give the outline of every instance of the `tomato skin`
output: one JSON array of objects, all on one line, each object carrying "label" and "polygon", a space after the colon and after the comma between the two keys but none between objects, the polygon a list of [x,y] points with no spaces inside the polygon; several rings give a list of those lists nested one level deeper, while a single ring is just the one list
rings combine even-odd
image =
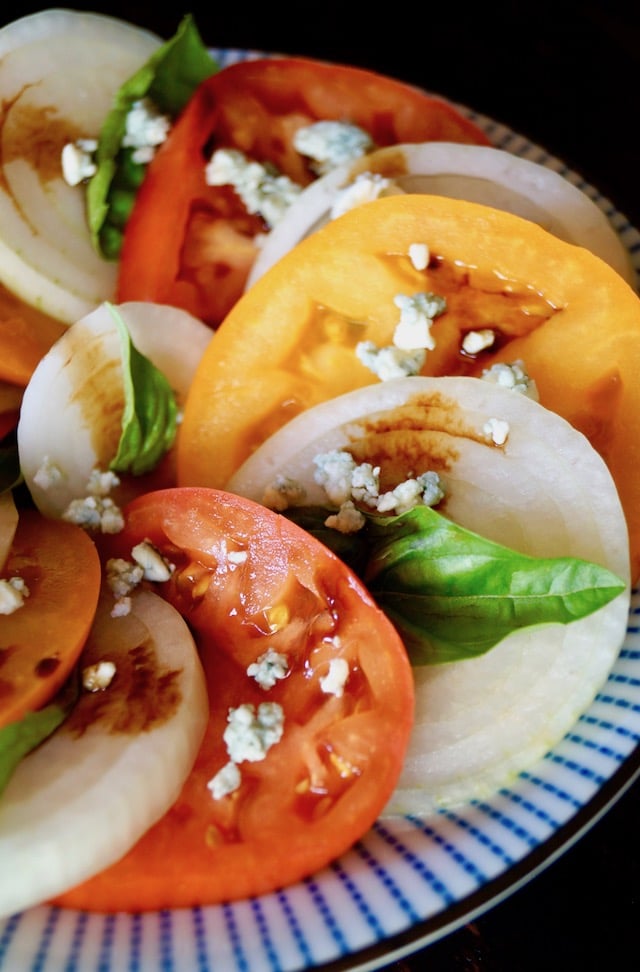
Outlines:
[{"label": "tomato skin", "polygon": [[241,294],[256,253],[255,235],[265,229],[259,217],[249,215],[230,187],[207,187],[203,167],[216,146],[235,147],[261,162],[271,161],[280,171],[304,185],[314,177],[290,142],[298,128],[318,120],[348,120],[368,130],[379,147],[405,142],[444,141],[489,144],[486,134],[449,104],[407,84],[363,69],[300,58],[261,58],[228,66],[201,84],[148,169],[126,229],[120,262],[117,301],[142,300],[179,305],[216,328]]},{"label": "tomato skin", "polygon": [[[196,635],[209,688],[211,715],[197,763],[174,807],[120,863],[60,899],[60,904],[95,910],[134,910],[209,904],[265,893],[309,875],[345,851],[375,822],[396,784],[413,723],[413,677],[400,637],[355,577],[332,553],[291,522],[249,500],[214,490],[193,487],[164,490],[138,498],[127,508],[125,531],[112,539],[112,554],[126,557],[131,545],[147,538],[176,565],[172,578],[156,589],[183,613]],[[222,738],[229,709],[245,703],[277,702],[285,712],[284,735],[261,762],[240,762],[242,784],[237,792],[216,802],[206,784],[229,759]],[[290,665],[287,676],[265,691],[245,671],[268,646],[288,656]],[[334,655],[347,659],[350,673],[342,697],[321,692],[319,680]],[[230,566],[228,551],[247,550],[247,561]]]}]

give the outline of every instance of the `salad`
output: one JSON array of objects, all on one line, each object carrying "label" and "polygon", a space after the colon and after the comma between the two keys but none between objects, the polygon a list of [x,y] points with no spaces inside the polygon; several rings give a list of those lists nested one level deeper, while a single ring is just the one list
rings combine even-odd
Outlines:
[{"label": "salad", "polygon": [[[218,69],[188,16],[167,43],[113,19],[53,10],[0,31],[0,87],[39,62],[32,54],[47,44],[53,66],[11,102],[3,126],[22,135],[21,151],[3,154],[2,235],[4,417],[2,519],[3,672],[10,674],[0,716],[0,853],[9,866],[0,885],[3,915],[48,899],[80,909],[146,910],[238,900],[302,879],[349,849],[382,814],[425,813],[491,792],[545,753],[590,703],[615,661],[626,627],[630,585],[638,576],[635,341],[640,311],[617,240],[585,201],[568,192],[566,228],[598,241],[599,256],[514,212],[514,195],[483,132],[445,102],[369,72],[290,58],[261,58]],[[421,145],[420,171],[432,140],[482,153],[483,179],[506,190],[500,208],[459,197],[462,190],[433,194],[396,180],[415,164],[406,145]],[[80,116],[66,66],[74,43],[87,50],[87,37],[104,60],[103,97]],[[340,213],[309,220],[308,194],[330,190],[352,196]],[[24,136],[34,113],[58,119],[46,160]],[[252,269],[290,219],[289,244],[253,278]],[[25,641],[38,652],[11,651]]]}]

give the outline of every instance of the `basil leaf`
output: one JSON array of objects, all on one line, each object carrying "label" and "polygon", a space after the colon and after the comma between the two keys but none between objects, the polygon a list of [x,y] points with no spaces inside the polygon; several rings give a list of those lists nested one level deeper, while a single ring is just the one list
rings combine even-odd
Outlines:
[{"label": "basil leaf", "polygon": [[139,352],[133,343],[122,317],[113,305],[107,304],[109,310],[116,324],[121,341],[125,398],[125,405],[122,418],[122,431],[116,455],[109,465],[115,472],[130,472],[137,476],[152,471],[174,442],[177,428],[177,406],[174,394],[164,374],[157,369],[150,360]]},{"label": "basil leaf", "polygon": [[419,506],[393,518],[368,517],[367,532],[372,546],[364,579],[374,599],[396,625],[405,642],[413,664],[450,662],[483,654],[514,630],[550,623],[567,623],[582,618],[608,603],[626,588],[624,582],[602,566],[571,557],[538,558],[525,555],[493,542],[459,526],[428,506]]},{"label": "basil leaf", "polygon": [[102,126],[96,156],[97,172],[88,182],[86,194],[88,224],[94,245],[107,259],[116,259],[119,254],[124,225],[132,207],[136,192],[144,177],[146,165],[132,161],[132,150],[120,148],[126,129],[126,119],[133,103],[148,96],[160,112],[175,119],[200,83],[217,71],[218,67],[203,43],[192,16],[188,14],[183,18],[174,37],[158,48],[145,64],[121,86],[115,97],[113,106]]},{"label": "basil leaf", "polygon": [[77,676],[73,675],[66,683],[54,699],[47,705],[35,712],[29,713],[20,720],[0,728],[0,795],[22,758],[34,749],[57,729],[66,718],[78,698],[79,688]]}]

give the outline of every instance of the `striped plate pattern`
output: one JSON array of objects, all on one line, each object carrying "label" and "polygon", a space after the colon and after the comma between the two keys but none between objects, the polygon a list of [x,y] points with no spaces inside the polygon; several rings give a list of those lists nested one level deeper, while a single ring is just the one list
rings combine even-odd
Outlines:
[{"label": "striped plate pattern", "polygon": [[[603,815],[640,773],[640,592],[633,592],[627,636],[619,658],[603,690],[566,738],[530,771],[489,800],[422,818],[383,819],[346,855],[310,879],[276,893],[230,905],[146,914],[87,914],[42,906],[0,922],[0,972],[294,972],[320,968],[328,972],[373,970],[445,935],[507,896],[559,856]],[[500,124],[460,105],[456,106],[484,128],[495,146],[555,169],[589,195],[606,214],[627,247],[640,281],[640,235],[606,198],[558,160]],[[223,65],[255,55],[255,51],[213,51]]]}]

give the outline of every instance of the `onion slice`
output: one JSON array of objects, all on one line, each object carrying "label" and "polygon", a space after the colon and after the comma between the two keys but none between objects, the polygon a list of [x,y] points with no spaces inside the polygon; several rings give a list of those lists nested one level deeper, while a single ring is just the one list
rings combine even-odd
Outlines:
[{"label": "onion slice", "polygon": [[174,803],[195,759],[209,717],[206,683],[192,636],[178,612],[158,596],[149,592],[134,593],[131,615],[111,618],[112,597],[105,595],[81,660],[83,666],[110,659],[116,666],[112,683],[101,692],[84,692],[66,722],[37,749],[24,758],[12,776],[0,800],[0,916],[6,916],[60,894],[118,860]]},{"label": "onion slice", "polygon": [[420,144],[403,144],[380,149],[348,165],[338,167],[306,188],[290,207],[281,221],[265,238],[247,281],[248,288],[292,247],[332,218],[332,210],[342,190],[351,185],[360,174],[373,174],[391,180],[392,186],[387,191],[430,194],[476,202],[509,212],[530,220],[567,242],[584,246],[607,262],[634,287],[635,274],[626,249],[604,213],[591,198],[553,169],[493,147],[431,142]]},{"label": "onion slice", "polygon": [[18,297],[64,323],[72,322],[115,293],[116,265],[103,259],[94,249],[87,224],[83,186],[69,187],[62,176],[61,153],[64,145],[79,138],[97,138],[118,87],[143,64],[162,42],[155,34],[109,16],[54,8],[27,16],[0,29],[0,281]]},{"label": "onion slice", "polygon": [[[446,485],[444,513],[460,524],[492,540],[535,556],[575,556],[601,564],[629,582],[628,532],[617,492],[607,467],[585,437],[563,419],[522,394],[478,378],[414,377],[373,384],[316,406],[290,421],[258,448],[226,484],[228,489],[259,501],[278,476],[290,477],[306,489],[306,503],[327,501],[313,477],[313,457],[333,449],[346,449],[359,460],[380,464],[388,489],[409,475],[437,469]],[[485,655],[471,660],[415,669],[417,696],[416,721],[401,779],[387,812],[429,813],[437,808],[488,796],[538,760],[556,744],[592,702],[615,661],[626,632],[629,603],[629,589],[595,613],[567,625],[551,625],[514,632]],[[508,422],[509,432],[505,445],[495,446],[483,428],[491,417]]]},{"label": "onion slice", "polygon": [[[34,502],[45,515],[60,516],[73,499],[84,497],[91,472],[96,467],[105,470],[116,453],[120,436],[124,397],[120,341],[117,329],[107,304],[102,305],[68,328],[38,364],[24,393],[17,433],[21,470]],[[117,306],[135,345],[168,379],[175,393],[179,408],[183,404],[195,370],[212,335],[211,330],[187,312],[176,308],[144,302],[129,302]],[[48,482],[39,475],[45,462],[61,472],[63,476],[54,482]]]}]

